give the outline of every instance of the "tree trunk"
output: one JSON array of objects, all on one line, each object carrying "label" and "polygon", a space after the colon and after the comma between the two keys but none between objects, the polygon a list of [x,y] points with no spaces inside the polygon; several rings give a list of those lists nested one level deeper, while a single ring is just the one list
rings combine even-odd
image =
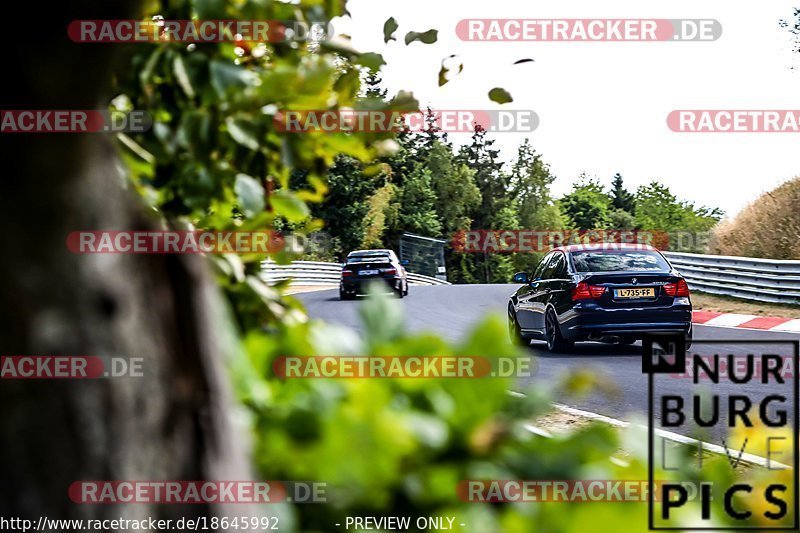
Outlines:
[{"label": "tree trunk", "polygon": [[[144,376],[90,380],[0,380],[0,451],[0,516],[36,518],[139,518],[234,514],[228,510],[203,506],[73,504],[66,494],[71,483],[81,480],[158,480],[249,479],[249,470],[241,428],[232,427],[229,417],[233,404],[219,335],[223,306],[201,256],[82,254],[68,252],[65,237],[75,230],[130,230],[155,228],[157,223],[145,214],[126,185],[121,165],[109,138],[99,134],[2,134],[3,179],[0,197],[0,222],[5,232],[0,244],[0,355],[72,355],[142,357]],[[120,45],[71,43],[67,37],[66,25],[73,19],[132,19],[136,4],[98,1],[53,2],[35,8],[48,13],[30,13],[31,4],[6,6],[26,12],[6,14],[2,108],[35,109],[100,109],[108,100],[113,56]]]}]

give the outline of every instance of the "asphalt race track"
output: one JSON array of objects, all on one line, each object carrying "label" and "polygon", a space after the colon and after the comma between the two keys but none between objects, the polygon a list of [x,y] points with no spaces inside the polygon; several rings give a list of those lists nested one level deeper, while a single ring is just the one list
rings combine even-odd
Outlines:
[{"label": "asphalt race track", "polygon": [[[558,382],[570,369],[590,370],[614,385],[612,394],[598,393],[585,397],[573,397],[558,389],[553,392],[554,400],[565,405],[624,420],[646,420],[648,405],[647,376],[642,373],[642,351],[640,343],[630,346],[622,346],[592,342],[576,344],[575,350],[567,354],[551,354],[546,351],[543,341],[532,341],[529,351],[536,367],[535,375],[520,382],[519,391],[530,385],[550,385]],[[467,333],[473,325],[488,313],[496,313],[505,320],[508,298],[516,285],[487,285],[412,286],[408,297],[400,301],[406,312],[407,327],[414,332],[433,331],[450,340],[457,340]],[[705,345],[697,342],[690,352],[735,354],[738,359],[748,353],[760,354],[769,353],[791,356],[794,348],[788,343],[770,344],[766,341],[799,340],[799,334],[694,325],[694,340],[729,341]],[[690,377],[657,376],[654,381],[656,394],[664,392],[682,395],[689,402],[691,392],[710,391],[721,395],[721,417],[727,418],[726,394],[746,394],[753,397],[754,403],[773,391],[791,395],[793,386],[790,374],[786,384],[779,383],[738,385],[723,377],[718,384],[709,383],[694,388]],[[362,301],[339,301],[338,290],[324,290],[296,295],[306,306],[311,317],[346,326],[358,331],[361,327],[357,311]],[[678,433],[691,433],[686,427],[671,429]],[[655,413],[661,410],[656,400]],[[794,410],[790,404],[790,421]],[[714,431],[713,436],[718,437],[720,432]]]}]

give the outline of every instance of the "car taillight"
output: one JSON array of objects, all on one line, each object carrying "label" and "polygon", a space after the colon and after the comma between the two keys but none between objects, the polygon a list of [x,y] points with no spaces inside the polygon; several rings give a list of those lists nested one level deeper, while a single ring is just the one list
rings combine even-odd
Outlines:
[{"label": "car taillight", "polygon": [[382,269],[382,272],[386,274],[396,274],[397,271],[396,268],[385,268],[387,269]]},{"label": "car taillight", "polygon": [[690,293],[686,280],[682,279],[678,281],[677,287],[676,296],[680,296],[689,297]]},{"label": "car taillight", "polygon": [[604,294],[607,288],[603,286],[590,285],[585,282],[579,282],[573,290],[572,295],[573,300],[589,299],[598,298]]},{"label": "car taillight", "polygon": [[598,298],[602,296],[606,291],[606,287],[602,286],[596,286],[590,285],[589,287],[591,294],[593,298]]},{"label": "car taillight", "polygon": [[341,274],[342,278],[347,277],[353,276],[354,273],[352,271],[348,270],[342,270]]},{"label": "car taillight", "polygon": [[677,283],[668,283],[663,286],[665,292],[668,296],[679,297],[690,297],[689,287],[684,279],[680,279]]}]

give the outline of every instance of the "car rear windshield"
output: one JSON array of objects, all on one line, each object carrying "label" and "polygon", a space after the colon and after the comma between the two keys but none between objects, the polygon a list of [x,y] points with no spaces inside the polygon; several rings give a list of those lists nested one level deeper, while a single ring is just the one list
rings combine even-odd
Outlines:
[{"label": "car rear windshield", "polygon": [[377,254],[373,255],[366,255],[352,256],[347,258],[347,264],[353,264],[369,262],[390,262],[390,257],[387,255],[380,255]]},{"label": "car rear windshield", "polygon": [[580,251],[571,253],[574,266],[577,272],[604,272],[627,271],[669,271],[670,267],[662,255],[654,251]]}]

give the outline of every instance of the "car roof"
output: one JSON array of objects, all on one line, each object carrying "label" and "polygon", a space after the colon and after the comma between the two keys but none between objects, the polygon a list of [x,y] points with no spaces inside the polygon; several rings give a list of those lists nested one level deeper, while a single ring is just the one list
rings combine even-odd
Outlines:
[{"label": "car roof", "polygon": [[575,244],[554,248],[554,250],[565,252],[596,251],[657,251],[657,249],[649,245],[645,244],[613,243],[595,243],[593,244]]}]

